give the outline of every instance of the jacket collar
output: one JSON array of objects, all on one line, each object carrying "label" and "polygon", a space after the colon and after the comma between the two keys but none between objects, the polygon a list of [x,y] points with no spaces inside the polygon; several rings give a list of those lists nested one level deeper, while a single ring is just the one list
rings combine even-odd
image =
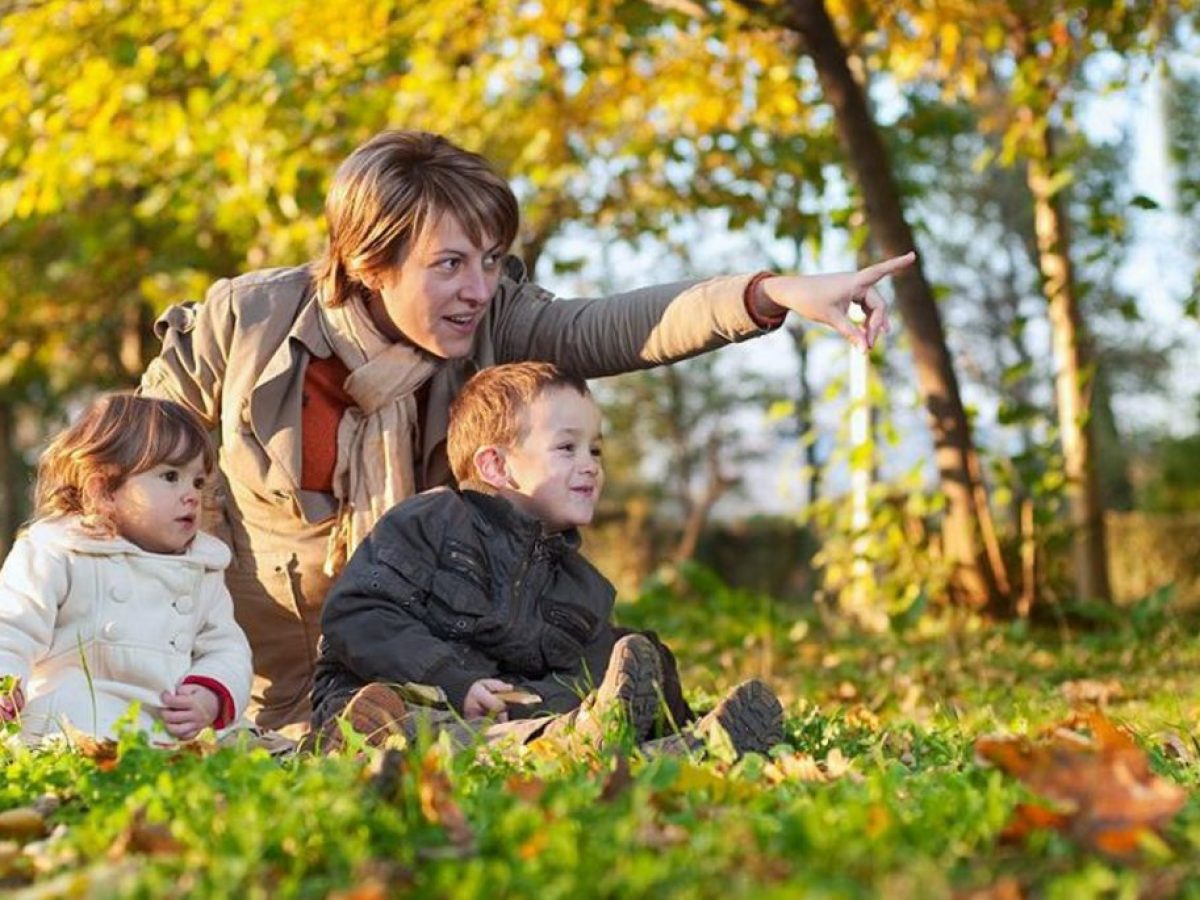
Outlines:
[{"label": "jacket collar", "polygon": [[60,518],[41,520],[33,524],[28,531],[32,541],[41,542],[72,552],[100,556],[134,556],[148,559],[173,560],[200,566],[205,569],[220,571],[226,569],[231,560],[230,550],[222,541],[204,532],[198,532],[186,551],[181,554],[159,554],[148,551],[120,536],[108,538],[94,536],[83,530],[78,515]]},{"label": "jacket collar", "polygon": [[502,497],[488,484],[471,479],[462,483],[460,490],[463,498],[482,513],[483,527],[489,531],[501,530],[509,533],[523,543],[539,539],[549,548],[555,550],[577,550],[582,542],[578,529],[574,528],[546,535],[541,521],[523,512],[508,500]]}]

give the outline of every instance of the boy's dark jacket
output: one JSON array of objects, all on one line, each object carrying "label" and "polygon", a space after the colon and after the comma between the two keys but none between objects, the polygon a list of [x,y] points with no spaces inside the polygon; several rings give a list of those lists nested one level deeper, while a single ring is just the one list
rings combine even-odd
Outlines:
[{"label": "boy's dark jacket", "polygon": [[615,638],[611,621],[615,589],[580,553],[577,530],[544,536],[540,522],[524,514],[503,498],[478,491],[437,488],[393,506],[356,551],[326,599],[322,617],[322,638],[313,694],[313,709],[320,710],[324,701],[375,681],[441,686],[453,707],[460,713],[468,687],[480,678],[499,678],[543,698],[542,705],[509,708],[512,717],[571,710],[583,694],[602,679]]}]

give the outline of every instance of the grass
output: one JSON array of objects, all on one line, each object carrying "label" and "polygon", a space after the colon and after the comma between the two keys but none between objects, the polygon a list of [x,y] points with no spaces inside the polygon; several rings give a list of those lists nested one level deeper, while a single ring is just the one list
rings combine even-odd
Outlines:
[{"label": "grass", "polygon": [[[1199,657],[1192,622],[1163,613],[1134,627],[1130,616],[1093,633],[992,625],[964,616],[921,619],[904,633],[870,639],[834,631],[762,597],[726,589],[699,572],[621,609],[622,623],[655,627],[680,656],[686,683],[703,704],[744,676],[766,673],[785,701],[790,751],[736,762],[610,755],[558,759],[532,751],[510,760],[450,752],[438,743],[406,752],[274,760],[262,751],[229,748],[203,753],[167,753],[127,736],[114,763],[64,751],[26,751],[13,740],[0,750],[0,810],[50,803],[50,836],[0,839],[0,888],[37,891],[39,896],[339,896],[732,897],[921,897],[1020,896],[1069,897],[1200,896],[1200,805],[1193,792],[1200,773],[1194,734],[1200,703]],[[1081,848],[1059,832],[1042,831],[1015,845],[1000,838],[1015,806],[1028,796],[1015,780],[974,760],[973,741],[986,732],[1031,733],[1064,719],[1080,683],[1108,694],[1108,715],[1132,729],[1157,772],[1192,791],[1183,809],[1134,861],[1118,862]]]}]

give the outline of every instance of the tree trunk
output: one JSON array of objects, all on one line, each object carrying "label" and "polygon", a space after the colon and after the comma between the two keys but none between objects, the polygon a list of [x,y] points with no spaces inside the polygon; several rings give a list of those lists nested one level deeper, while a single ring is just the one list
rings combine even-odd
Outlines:
[{"label": "tree trunk", "polygon": [[[1008,579],[987,504],[987,494],[933,293],[918,264],[894,278],[899,310],[910,333],[919,384],[931,424],[941,485],[947,499],[946,552],[954,565],[951,590],[956,600],[1007,614],[1011,603]],[[821,0],[787,0],[783,24],[800,36],[820,78],[824,95],[833,108],[840,141],[850,161],[851,172],[862,193],[872,231],[884,255],[902,255],[916,245],[904,216],[899,192],[882,139],[868,111],[865,94],[850,70],[847,53]]]},{"label": "tree trunk", "polygon": [[789,328],[788,332],[793,341],[798,363],[798,394],[795,416],[804,454],[806,477],[806,499],[810,505],[816,501],[820,493],[822,474],[821,463],[818,456],[815,437],[814,404],[813,390],[809,378],[809,350],[804,330],[800,328]]},{"label": "tree trunk", "polygon": [[1072,555],[1076,591],[1081,598],[1110,601],[1103,515],[1095,466],[1095,446],[1090,404],[1094,372],[1083,327],[1070,257],[1070,242],[1062,196],[1055,189],[1053,136],[1047,127],[1028,165],[1028,178],[1035,205],[1035,228],[1038,242],[1039,264],[1048,303],[1056,366],[1056,394],[1073,538]]},{"label": "tree trunk", "polygon": [[700,540],[713,508],[717,502],[735,482],[723,474],[720,459],[720,439],[714,432],[706,446],[706,483],[702,493],[698,498],[693,495],[689,498],[683,529],[673,555],[674,562],[677,564],[695,559]]}]

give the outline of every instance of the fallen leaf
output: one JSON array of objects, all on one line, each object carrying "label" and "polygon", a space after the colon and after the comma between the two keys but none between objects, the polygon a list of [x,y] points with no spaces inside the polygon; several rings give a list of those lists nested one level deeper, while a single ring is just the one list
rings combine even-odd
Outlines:
[{"label": "fallen leaf", "polygon": [[845,775],[850,769],[851,763],[843,754],[840,749],[835,747],[827,755],[824,764],[824,770],[829,779],[838,779]]},{"label": "fallen leaf", "polygon": [[1124,692],[1121,683],[1115,679],[1104,681],[1089,679],[1080,679],[1063,682],[1060,686],[1060,691],[1068,702],[1075,706],[1093,705],[1103,707],[1113,700],[1121,698]]},{"label": "fallen leaf", "polygon": [[72,747],[83,757],[93,760],[100,771],[107,772],[115,768],[119,760],[117,742],[111,739],[100,739],[74,728],[69,722],[63,721],[61,725],[62,731]]},{"label": "fallen leaf", "polygon": [[614,767],[607,777],[601,790],[598,800],[602,803],[610,803],[627,791],[633,783],[630,767],[629,760],[626,756],[621,755],[616,758],[616,762]]},{"label": "fallen leaf", "polygon": [[661,823],[651,820],[643,824],[638,830],[636,839],[639,844],[650,849],[662,849],[686,843],[690,840],[690,834],[686,829],[676,823]]},{"label": "fallen leaf", "polygon": [[1184,763],[1190,763],[1195,761],[1195,753],[1193,747],[1178,734],[1173,732],[1169,732],[1162,740],[1161,748],[1164,755],[1168,758],[1177,760]]},{"label": "fallen leaf", "polygon": [[986,887],[955,895],[960,900],[1020,900],[1024,896],[1019,882],[1014,878],[1006,876]]},{"label": "fallen leaf", "polygon": [[764,772],[769,781],[776,784],[786,781],[793,781],[809,783],[822,783],[827,781],[828,777],[815,760],[808,753],[796,752],[790,754],[782,755],[768,763],[764,768]]},{"label": "fallen leaf", "polygon": [[444,828],[451,843],[456,849],[464,853],[474,852],[475,838],[472,828],[452,794],[452,788],[448,777],[442,769],[439,755],[431,749],[423,760],[418,794],[422,812],[430,823],[439,824]]},{"label": "fallen leaf", "polygon": [[184,845],[175,838],[167,824],[147,822],[145,807],[137,809],[128,827],[122,831],[109,849],[108,856],[110,860],[118,861],[128,854],[151,856],[175,855],[184,851]]},{"label": "fallen leaf", "polygon": [[408,769],[406,758],[403,752],[389,748],[373,758],[365,773],[369,787],[386,801],[395,802],[403,795],[403,779]]},{"label": "fallen leaf", "polygon": [[19,884],[24,884],[33,880],[33,872],[29,861],[23,853],[20,845],[14,841],[0,841],[0,888],[9,887]]},{"label": "fallen leaf", "polygon": [[513,774],[505,781],[505,788],[508,793],[527,803],[533,804],[538,802],[546,788],[545,782],[535,777],[525,777]]},{"label": "fallen leaf", "polygon": [[[1115,857],[1130,857],[1185,804],[1186,792],[1178,785],[1152,774],[1147,757],[1127,733],[1117,727],[1096,709],[1084,717],[1074,719],[1035,741],[1025,737],[984,737],[975,742],[976,755],[1022,781],[1036,794],[1049,801],[1049,805],[1031,803],[1018,806],[1004,836],[1017,839],[1040,827],[1063,831],[1084,846]],[[1090,737],[1076,730],[1082,723],[1090,732]]]},{"label": "fallen leaf", "polygon": [[341,891],[333,891],[328,895],[327,900],[387,900],[391,893],[387,884],[376,878],[368,878],[361,881],[352,888]]},{"label": "fallen leaf", "polygon": [[518,847],[518,855],[521,860],[528,861],[537,857],[544,850],[548,843],[548,834],[547,829],[543,828],[534,833]]},{"label": "fallen leaf", "polygon": [[47,830],[46,820],[38,810],[30,807],[21,807],[0,812],[0,837],[27,840],[43,836]]}]

